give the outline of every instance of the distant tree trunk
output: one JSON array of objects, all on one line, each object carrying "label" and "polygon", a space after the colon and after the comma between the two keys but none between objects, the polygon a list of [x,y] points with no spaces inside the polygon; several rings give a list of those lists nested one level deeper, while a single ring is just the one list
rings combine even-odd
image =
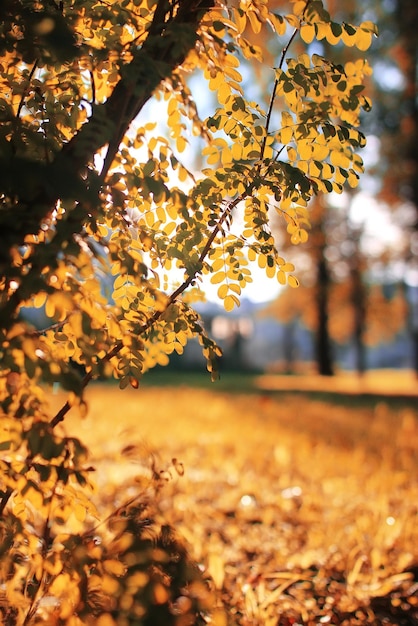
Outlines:
[{"label": "distant tree trunk", "polygon": [[283,353],[285,364],[285,374],[295,374],[295,360],[297,351],[296,346],[297,319],[293,318],[285,325],[285,329],[283,343]]},{"label": "distant tree trunk", "polygon": [[352,239],[354,246],[350,269],[351,283],[351,299],[354,317],[354,330],[353,337],[355,352],[355,358],[356,370],[359,376],[363,375],[366,369],[366,349],[364,341],[364,336],[366,325],[366,305],[367,297],[365,287],[363,280],[362,263],[361,253],[359,247],[360,231],[352,231]]},{"label": "distant tree trunk", "polygon": [[363,375],[366,369],[366,350],[364,341],[365,321],[365,315],[366,311],[365,306],[365,294],[361,274],[357,268],[352,270],[352,282],[353,290],[352,299],[354,314],[354,337],[355,355],[356,369],[359,376]]},{"label": "distant tree trunk", "polygon": [[327,262],[324,253],[324,246],[322,246],[317,261],[317,309],[318,323],[316,337],[316,357],[318,373],[324,376],[330,376],[334,375],[333,361],[332,357],[331,342],[329,331],[329,292],[331,280]]}]

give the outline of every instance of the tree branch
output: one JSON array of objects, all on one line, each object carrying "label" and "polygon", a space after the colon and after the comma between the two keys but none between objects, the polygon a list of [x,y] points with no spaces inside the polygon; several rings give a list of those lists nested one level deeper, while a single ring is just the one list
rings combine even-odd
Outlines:
[{"label": "tree branch", "polygon": [[[255,182],[250,182],[244,192],[227,204],[211,234],[210,235],[199,257],[198,265],[203,263],[211,248],[224,223],[235,207],[247,197],[251,195],[255,186]],[[163,314],[167,309],[190,285],[196,278],[200,269],[196,269],[194,273],[186,278],[186,279],[169,297],[166,307],[161,311],[156,311],[140,329],[139,335],[144,334]],[[267,115],[265,128],[266,132],[261,149],[259,164],[256,167],[256,172],[259,174],[263,159],[276,94],[279,81],[275,79]],[[50,422],[53,428],[64,419],[71,407],[67,401]],[[109,361],[120,352],[123,347],[123,343],[119,340],[115,345],[110,352],[105,355],[101,360],[102,363]],[[297,34],[299,29],[295,29],[282,52],[279,63],[279,69],[283,66],[286,54]],[[93,377],[92,372],[88,372],[81,383],[83,391]],[[162,16],[163,9],[166,5],[166,0],[159,0],[157,7]],[[311,0],[307,0],[306,5],[301,20],[302,20],[306,10]],[[154,21],[151,28],[155,28]],[[189,1],[183,4],[190,4]]]},{"label": "tree branch", "polygon": [[[212,247],[213,243],[220,231],[224,223],[235,207],[247,197],[252,194],[254,188],[254,184],[252,181],[247,187],[245,191],[227,205],[210,235],[199,257],[198,265],[202,264]],[[168,308],[190,285],[196,278],[200,269],[196,269],[194,273],[186,278],[186,279],[169,297],[165,308],[154,313],[140,329],[138,335],[142,335],[154,325],[160,318]],[[57,413],[51,421],[51,426],[54,427],[62,421],[72,406],[67,401]],[[108,362],[120,352],[123,347],[122,341],[118,341],[115,345],[100,361],[102,364]],[[89,383],[93,378],[93,374],[90,370],[84,377],[82,381],[82,389],[84,390]]]},{"label": "tree branch", "polygon": [[[266,122],[265,129],[266,131],[261,148],[260,165],[261,166],[264,156],[265,151],[267,144],[267,139],[269,131],[271,120],[272,113],[276,96],[277,90],[280,81],[276,78],[273,86],[272,93],[270,99],[269,106],[266,118]],[[283,49],[280,58],[279,63],[276,69],[281,69],[283,66],[287,52],[288,51],[296,36],[299,31],[299,28],[295,28],[287,43]],[[306,4],[300,19],[300,25],[303,20],[308,6],[312,0],[306,0]]]},{"label": "tree branch", "polygon": [[[42,169],[42,188],[35,196],[28,199],[22,198],[20,205],[0,212],[0,236],[3,240],[1,256],[7,266],[9,249],[23,243],[25,236],[38,233],[40,223],[54,208],[62,193],[59,185],[53,187],[58,175],[67,180],[67,189],[80,189],[80,183],[87,188],[91,180],[83,181],[81,175],[92,161],[95,154],[104,146],[108,145],[106,163],[101,176],[102,183],[119,148],[120,143],[130,124],[134,120],[160,83],[169,76],[184,60],[190,50],[194,48],[198,35],[198,26],[204,14],[212,8],[214,0],[182,0],[175,15],[169,14],[169,19],[165,22],[168,12],[162,9],[165,0],[159,0],[157,6],[158,12],[152,22],[147,38],[130,63],[124,69],[123,75],[110,96],[104,103],[94,106],[91,117],[62,149],[53,162]],[[31,271],[20,277],[20,286],[0,309],[1,325],[7,329],[11,326],[18,306],[31,295],[34,276],[39,277],[36,256],[31,260],[35,274]],[[70,241],[74,234],[80,233],[84,227],[83,210],[77,204],[72,213],[79,211],[83,215],[74,220],[70,213],[71,228],[63,232],[46,245],[52,263],[65,241]],[[46,252],[46,246],[41,252]]]},{"label": "tree branch", "polygon": [[23,90],[16,114],[16,118],[19,118],[27,95],[29,90],[32,79],[36,70],[38,66],[38,60],[35,60],[31,69],[27,80],[27,84],[24,90]]}]

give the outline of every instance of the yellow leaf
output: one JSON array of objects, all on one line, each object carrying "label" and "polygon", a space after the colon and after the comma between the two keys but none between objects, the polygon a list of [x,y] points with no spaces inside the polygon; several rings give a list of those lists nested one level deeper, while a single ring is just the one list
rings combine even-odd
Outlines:
[{"label": "yellow leaf", "polygon": [[62,573],[57,576],[52,582],[49,588],[49,593],[56,597],[60,597],[69,587],[71,583],[70,575],[67,573]]},{"label": "yellow leaf", "polygon": [[43,292],[39,292],[35,297],[33,301],[33,305],[35,308],[39,308],[43,306],[46,300],[47,296],[47,294]]},{"label": "yellow leaf", "polygon": [[305,24],[301,27],[300,31],[300,35],[303,41],[308,44],[312,42],[315,36],[315,28],[313,25],[309,24]]},{"label": "yellow leaf", "polygon": [[318,165],[316,161],[310,161],[309,166],[309,174],[310,176],[315,178],[320,176],[322,171],[320,167],[318,167]]},{"label": "yellow leaf", "polygon": [[259,33],[261,29],[261,23],[256,13],[255,12],[251,10],[247,12],[247,17],[250,23],[252,29],[255,34]]},{"label": "yellow leaf", "polygon": [[170,235],[174,231],[176,227],[176,223],[174,222],[169,222],[167,223],[162,225],[162,229],[165,234]]},{"label": "yellow leaf", "polygon": [[277,278],[278,282],[282,285],[285,285],[286,283],[286,273],[280,270],[279,271],[277,274]]},{"label": "yellow leaf", "polygon": [[46,301],[45,309],[45,313],[47,317],[51,318],[54,316],[55,312],[55,307],[51,299],[49,297]]},{"label": "yellow leaf", "polygon": [[329,179],[332,178],[332,177],[334,170],[331,165],[327,163],[323,163],[322,174],[321,178],[325,179]]},{"label": "yellow leaf", "polygon": [[106,572],[110,574],[113,574],[117,576],[122,576],[125,572],[125,566],[121,561],[114,559],[110,559],[103,561],[103,567]]},{"label": "yellow leaf", "polygon": [[269,17],[269,21],[271,24],[273,28],[278,35],[284,35],[286,31],[286,23],[281,17],[281,16],[271,13],[270,13]]},{"label": "yellow leaf", "polygon": [[221,156],[221,160],[223,165],[226,165],[231,163],[233,159],[232,158],[232,154],[230,149],[228,148],[224,148],[222,151]]},{"label": "yellow leaf", "polygon": [[25,499],[31,503],[37,510],[41,510],[44,502],[43,501],[43,497],[41,493],[37,490],[32,487],[29,487],[25,492]]},{"label": "yellow leaf", "polygon": [[359,178],[357,174],[353,171],[355,170],[350,169],[349,171],[349,175],[347,180],[350,187],[354,188],[358,186],[359,182]]},{"label": "yellow leaf", "polygon": [[219,298],[222,299],[224,299],[225,298],[227,294],[229,289],[227,284],[222,284],[218,289],[217,293]]},{"label": "yellow leaf", "polygon": [[311,144],[305,141],[299,141],[297,144],[297,148],[301,159],[305,160],[309,160],[311,157],[313,152],[313,148]]},{"label": "yellow leaf", "polygon": [[[219,270],[224,267],[225,263],[224,259],[221,257],[219,258],[215,258],[215,259],[212,264],[212,267],[213,271],[217,272]],[[221,249],[217,249],[221,251],[222,253]]]},{"label": "yellow leaf", "polygon": [[237,305],[237,298],[232,295],[228,295],[224,300],[224,307],[227,312],[229,312],[233,310],[236,305],[239,306],[239,300]]},{"label": "yellow leaf", "polygon": [[259,254],[258,257],[258,264],[261,269],[265,268],[267,264],[267,259],[265,255],[263,254]]},{"label": "yellow leaf", "polygon": [[[102,578],[102,591],[107,595],[111,596],[116,594],[119,588],[119,584],[117,580],[109,575],[104,575]],[[168,362],[168,357],[166,357],[166,358]]]},{"label": "yellow leaf", "polygon": [[265,269],[267,277],[269,278],[273,278],[275,276],[276,272],[276,267],[267,265]]},{"label": "yellow leaf", "polygon": [[229,290],[234,292],[239,295],[241,294],[241,288],[238,284],[234,283],[231,283],[229,286]]},{"label": "yellow leaf", "polygon": [[317,38],[319,40],[321,40],[325,38],[327,34],[329,29],[329,25],[328,24],[323,22],[318,22],[320,23],[316,24]]},{"label": "yellow leaf", "polygon": [[285,272],[289,272],[294,270],[295,268],[293,264],[289,262],[287,262],[281,266],[281,270]]},{"label": "yellow leaf", "polygon": [[234,143],[231,148],[231,152],[233,160],[238,160],[242,159],[243,152],[243,148],[241,144],[237,143]]},{"label": "yellow leaf", "polygon": [[265,159],[272,160],[274,156],[274,150],[272,146],[266,146],[263,153],[263,158]]},{"label": "yellow leaf", "polygon": [[280,140],[283,145],[289,144],[292,140],[293,132],[292,128],[288,126],[282,128],[280,132]]},{"label": "yellow leaf", "polygon": [[176,141],[176,145],[177,149],[179,152],[183,152],[185,149],[187,145],[187,141],[181,136],[179,136]]},{"label": "yellow leaf", "polygon": [[118,276],[117,276],[114,282],[114,283],[113,287],[115,291],[125,284],[127,280],[127,276],[122,274]]},{"label": "yellow leaf", "polygon": [[99,616],[95,621],[96,626],[117,626],[117,623],[109,613],[104,613]]},{"label": "yellow leaf", "polygon": [[378,28],[376,24],[370,21],[365,21],[360,24],[360,28],[365,31],[368,31],[376,35],[378,34]]},{"label": "yellow leaf", "polygon": [[243,10],[233,9],[234,16],[238,31],[239,34],[241,34],[245,31],[247,21],[246,14]]},{"label": "yellow leaf", "polygon": [[317,160],[320,161],[325,160],[328,156],[329,152],[329,148],[328,147],[317,142],[316,142],[312,144],[312,157]]},{"label": "yellow leaf", "polygon": [[299,287],[300,284],[298,279],[293,275],[289,275],[287,281],[289,286],[293,288],[295,288]]},{"label": "yellow leaf", "polygon": [[225,104],[225,103],[227,99],[231,94],[231,89],[230,85],[226,82],[222,81],[218,88],[218,100],[221,104]]},{"label": "yellow leaf", "polygon": [[346,32],[346,31],[343,27],[341,38],[343,42],[346,46],[351,47],[355,45],[356,41],[356,32],[352,35]]},{"label": "yellow leaf", "polygon": [[311,67],[310,66],[310,58],[308,54],[307,53],[303,53],[298,56],[298,62],[305,66],[307,68]]},{"label": "yellow leaf", "polygon": [[306,0],[299,0],[294,4],[293,9],[293,13],[297,16],[301,16],[305,10],[307,4]]},{"label": "yellow leaf", "polygon": [[347,168],[350,166],[351,162],[349,158],[341,151],[337,150],[331,150],[330,155],[330,160],[332,164],[333,165],[337,167]]},{"label": "yellow leaf", "polygon": [[285,16],[286,21],[294,28],[298,28],[300,24],[300,22],[297,16],[293,14],[289,14]]},{"label": "yellow leaf", "polygon": [[73,505],[73,509],[72,511],[79,522],[84,522],[86,517],[86,509],[82,504],[76,503]]},{"label": "yellow leaf", "polygon": [[290,162],[294,162],[293,163],[297,161],[297,153],[294,147],[292,146],[287,146],[287,151],[288,157]]},{"label": "yellow leaf", "polygon": [[355,36],[355,44],[358,49],[362,51],[366,51],[371,45],[372,41],[372,33],[368,31],[365,31],[360,28],[357,32]]},{"label": "yellow leaf", "polygon": [[221,272],[218,272],[211,277],[210,282],[213,284],[218,284],[225,280],[226,276],[226,273],[223,271],[219,271]]}]

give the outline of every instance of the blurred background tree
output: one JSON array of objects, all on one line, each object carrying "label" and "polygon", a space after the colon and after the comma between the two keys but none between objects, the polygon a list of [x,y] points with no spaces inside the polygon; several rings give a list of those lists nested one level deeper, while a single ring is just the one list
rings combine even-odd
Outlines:
[{"label": "blurred background tree", "polygon": [[[335,367],[336,344],[352,344],[354,366],[360,375],[367,367],[367,345],[389,341],[406,328],[409,334],[410,361],[418,374],[418,193],[418,165],[417,51],[418,5],[415,0],[368,0],[364,2],[328,2],[327,6],[343,22],[371,20],[377,23],[380,35],[369,51],[369,60],[375,70],[367,86],[373,102],[372,114],[364,117],[364,127],[368,136],[367,172],[357,189],[316,199],[312,208],[312,235],[303,249],[294,249],[289,254],[298,269],[303,288],[298,293],[285,288],[265,311],[290,326],[298,319],[314,333],[316,370],[323,375],[333,375]],[[313,45],[322,53],[329,51],[329,42],[317,42],[307,46],[311,53]],[[333,49],[342,64],[347,58],[347,49],[341,46]],[[288,254],[289,245],[282,236],[282,244]],[[285,335],[287,344],[294,333]],[[283,350],[291,354],[288,346]]]}]

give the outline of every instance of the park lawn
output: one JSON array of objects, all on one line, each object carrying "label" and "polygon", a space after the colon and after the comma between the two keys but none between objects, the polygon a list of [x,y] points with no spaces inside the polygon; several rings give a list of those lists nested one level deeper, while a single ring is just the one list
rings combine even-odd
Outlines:
[{"label": "park lawn", "polygon": [[[140,495],[144,476],[157,468],[163,482],[156,505],[156,514],[172,525],[187,542],[192,557],[206,570],[216,591],[218,610],[214,625],[260,626],[298,624],[416,624],[418,619],[418,598],[413,566],[418,566],[418,413],[413,404],[392,408],[380,398],[361,407],[337,404],[290,394],[242,393],[193,388],[186,385],[119,390],[113,386],[94,385],[87,392],[89,415],[82,420],[74,408],[61,426],[67,434],[78,436],[90,446],[98,487],[94,500],[103,518],[123,502]],[[58,408],[62,397],[53,396],[52,404]]]}]

